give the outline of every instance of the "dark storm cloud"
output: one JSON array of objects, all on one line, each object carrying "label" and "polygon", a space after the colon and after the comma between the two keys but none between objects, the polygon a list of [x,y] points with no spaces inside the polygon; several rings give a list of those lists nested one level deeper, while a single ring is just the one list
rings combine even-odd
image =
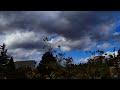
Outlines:
[{"label": "dark storm cloud", "polygon": [[[70,11],[52,12],[52,13],[47,11],[45,12],[41,11],[41,12],[30,11],[32,12],[18,11],[8,11],[10,12],[4,11],[4,12],[0,12],[0,15],[8,22],[5,26],[1,24],[0,31],[1,33],[5,33],[9,35],[9,33],[13,33],[16,31],[25,32],[26,30],[30,32],[32,31],[39,34],[40,36],[42,33],[42,31],[45,31],[48,35],[57,34],[66,38],[71,41],[82,40],[86,43],[86,39],[84,40],[85,37],[90,37],[91,40],[92,38],[93,43],[100,41],[107,40],[108,40],[109,36],[109,35],[112,31],[111,29],[113,28],[112,24],[116,23],[114,21],[118,16],[119,15],[113,12],[106,12],[84,11]],[[42,36],[36,44],[36,42],[32,43],[31,41],[27,41],[22,43],[16,44],[14,43],[12,46],[16,48],[25,48],[30,49],[34,47],[37,47],[37,45],[41,46],[41,40]],[[79,48],[85,48],[84,46],[88,47],[86,46],[90,45],[85,43],[80,43],[81,45],[78,44],[78,45],[71,46],[71,48],[78,48],[80,45],[81,47]]]},{"label": "dark storm cloud", "polygon": [[[57,33],[58,37],[53,39],[52,43],[57,43],[57,45],[62,45],[61,49],[62,48],[64,51],[77,50],[75,49],[86,50],[95,49],[96,46],[98,42],[104,41],[115,40],[120,43],[119,39],[120,33],[114,33],[117,21],[120,16],[119,17],[120,12],[106,11],[44,11],[1,11],[0,14],[0,41],[1,45],[4,41],[6,43],[8,48],[10,52],[15,58],[16,59],[32,59],[34,55],[38,55],[38,60],[40,60],[39,56],[41,56],[43,46],[47,43],[43,42],[43,38],[47,37],[51,37],[53,35]],[[110,45],[108,44],[107,43],[102,46],[106,47]]]},{"label": "dark storm cloud", "polygon": [[34,49],[38,49],[41,50],[44,45],[47,45],[42,42],[33,42],[35,43],[31,42],[28,41],[28,42],[17,44],[15,44],[11,47],[12,49],[17,48],[22,48],[28,50]]},{"label": "dark storm cloud", "polygon": [[[92,39],[97,41],[97,37],[99,41],[102,40],[106,39],[107,38],[102,38],[108,34],[107,32],[111,33],[111,28],[112,30],[111,24],[115,23],[115,19],[118,17],[118,13],[117,15],[115,14],[111,14],[114,12],[106,12],[108,13],[104,12],[78,12],[72,11],[74,12],[69,12],[65,11],[67,12],[60,12],[62,13],[58,18],[54,20],[50,20],[41,22],[39,26],[41,26],[38,28],[43,28],[45,30],[50,33],[56,33],[70,39],[76,40],[81,39],[81,38],[86,36],[90,36]],[[110,30],[106,30],[107,27],[111,27]],[[103,27],[106,26],[105,28]],[[107,33],[104,33],[105,32]]]},{"label": "dark storm cloud", "polygon": [[[110,29],[106,31],[107,27],[111,27],[109,26],[114,23],[115,22],[113,22],[116,17],[112,15],[111,16],[111,12],[108,13],[104,12],[91,12],[83,13],[77,12],[74,14],[70,15],[70,13],[66,13],[68,14],[64,17],[70,22],[70,29],[69,27],[67,31],[66,29],[67,32],[69,29],[69,33],[70,32],[68,36],[69,37],[75,39],[73,38],[78,39],[79,39],[85,36],[90,36],[92,39],[93,40],[102,39],[103,41],[103,37],[107,35],[108,34],[107,32],[111,33],[110,32],[112,27],[110,28],[108,28]],[[102,13],[104,13],[103,15],[99,15]],[[105,29],[104,27],[105,25]]]}]

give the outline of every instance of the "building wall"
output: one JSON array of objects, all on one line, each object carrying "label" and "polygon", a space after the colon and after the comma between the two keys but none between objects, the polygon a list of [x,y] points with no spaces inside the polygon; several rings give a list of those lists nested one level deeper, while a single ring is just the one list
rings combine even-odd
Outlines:
[{"label": "building wall", "polygon": [[36,64],[37,63],[33,60],[31,61],[16,61],[15,64],[16,69],[20,68],[21,67],[29,67],[34,68]]}]

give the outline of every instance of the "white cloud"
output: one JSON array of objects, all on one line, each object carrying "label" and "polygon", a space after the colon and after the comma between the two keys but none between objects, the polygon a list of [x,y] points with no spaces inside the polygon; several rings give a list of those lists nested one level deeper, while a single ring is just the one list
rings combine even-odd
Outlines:
[{"label": "white cloud", "polygon": [[115,36],[120,35],[120,32],[116,32],[112,34]]},{"label": "white cloud", "polygon": [[[95,55],[92,55],[92,56],[84,58],[77,59],[73,61],[74,64],[85,63],[89,62],[88,61],[88,59],[94,59],[95,56],[100,56],[98,55],[93,56]],[[105,56],[105,58],[110,58],[109,54],[110,55],[114,55],[114,52],[111,52],[109,51],[105,53],[108,55],[103,54],[102,56]],[[116,52],[115,50],[115,56],[119,55],[118,54],[117,50]]]},{"label": "white cloud", "polygon": [[70,47],[64,46],[60,48],[62,49],[61,50],[65,52],[70,51],[72,49]]},{"label": "white cloud", "polygon": [[48,42],[52,44],[54,48],[58,48],[59,44],[61,46],[61,50],[66,51],[76,50],[80,48],[82,48],[84,50],[89,50],[96,47],[96,43],[95,42],[91,42],[93,41],[87,36],[84,37],[79,40],[70,40],[62,36],[57,36],[59,37],[56,37],[50,40],[50,41]]},{"label": "white cloud", "polygon": [[37,49],[32,50],[18,49],[12,49],[8,50],[8,55],[9,53],[12,57],[13,55],[14,61],[20,61],[29,60],[33,60],[40,61],[41,59],[41,57],[43,53],[39,51],[35,50]]},{"label": "white cloud", "polygon": [[70,51],[72,49],[70,47],[66,45],[68,42],[66,38],[61,36],[57,36],[59,37],[54,38],[49,41],[49,43],[53,45],[54,48],[58,48],[59,44],[61,46],[61,50],[66,51]]},{"label": "white cloud", "polygon": [[[29,40],[34,41],[36,41],[36,40],[34,32],[26,32],[24,33],[18,32],[14,33],[13,33],[9,35],[6,35],[6,38],[5,43],[9,46],[11,46],[13,44],[17,44],[25,42]],[[35,39],[35,40],[34,40],[34,39]]]},{"label": "white cloud", "polygon": [[73,61],[74,64],[85,63],[87,63],[89,58],[90,57],[85,57],[87,58],[81,58],[77,60],[77,59]]},{"label": "white cloud", "polygon": [[35,32],[31,32],[27,31],[25,32],[16,31],[15,33],[7,34],[6,34],[4,42],[7,46],[9,48],[19,45],[27,43],[25,44],[29,43],[27,44],[32,43],[43,41],[42,40],[42,39],[44,36],[44,34],[36,34]]},{"label": "white cloud", "polygon": [[[105,53],[108,55],[103,55],[105,54],[101,55],[107,57],[105,58],[110,58],[109,54],[110,55],[114,55],[114,52],[111,52],[109,51]],[[115,51],[115,56],[119,55],[118,54],[118,51]]]},{"label": "white cloud", "polygon": [[111,48],[112,47],[111,44],[107,43],[105,43],[101,45],[97,45],[97,48],[103,48],[101,49]]}]

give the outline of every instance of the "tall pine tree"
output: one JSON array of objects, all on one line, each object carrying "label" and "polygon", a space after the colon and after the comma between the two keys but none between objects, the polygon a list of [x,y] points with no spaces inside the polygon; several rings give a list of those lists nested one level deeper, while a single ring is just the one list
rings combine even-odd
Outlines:
[{"label": "tall pine tree", "polygon": [[13,71],[15,70],[13,59],[13,57],[12,57],[8,55],[7,56],[7,52],[6,45],[4,44],[0,46],[0,76],[3,77],[7,77],[8,75],[9,74]]}]

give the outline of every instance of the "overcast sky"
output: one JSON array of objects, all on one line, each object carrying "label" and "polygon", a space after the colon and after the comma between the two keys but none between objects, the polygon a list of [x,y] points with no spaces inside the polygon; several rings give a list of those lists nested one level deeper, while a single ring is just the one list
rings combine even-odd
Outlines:
[{"label": "overcast sky", "polygon": [[0,44],[5,43],[7,46],[9,54],[13,56],[15,61],[18,60],[29,60],[34,59],[40,61],[41,57],[44,52],[43,47],[46,44],[42,41],[46,36],[49,38],[56,36],[48,42],[52,43],[54,48],[56,48],[56,46],[61,45],[61,50],[69,55],[73,56],[73,58],[81,60],[81,58],[88,58],[86,57],[88,56],[83,53],[84,51],[102,49],[102,50],[106,50],[106,52],[110,52],[110,50],[112,50],[114,46],[119,47],[120,41],[120,26],[119,28],[120,20],[120,12],[110,11],[1,11],[0,14]]}]

